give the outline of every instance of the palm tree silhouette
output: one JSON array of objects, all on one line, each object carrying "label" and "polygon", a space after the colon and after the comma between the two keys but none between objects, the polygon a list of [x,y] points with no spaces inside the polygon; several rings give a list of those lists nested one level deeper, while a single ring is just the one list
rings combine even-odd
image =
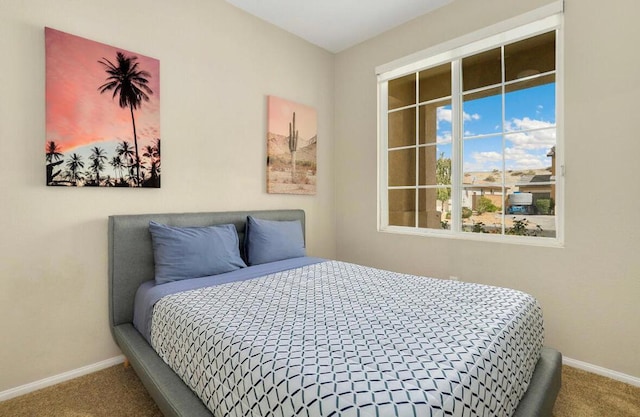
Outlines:
[{"label": "palm tree silhouette", "polygon": [[66,166],[69,170],[69,178],[72,182],[74,186],[78,186],[77,185],[78,180],[83,179],[79,170],[84,167],[84,163],[81,156],[75,153],[73,153],[68,161],[67,160]]},{"label": "palm tree silhouette", "polygon": [[116,148],[116,152],[118,156],[125,157],[125,158],[128,162],[133,163],[134,151],[128,141],[123,140]]},{"label": "palm tree silhouette", "polygon": [[160,174],[161,160],[161,139],[157,137],[153,143],[153,155],[155,159],[155,164],[157,171],[158,175]]},{"label": "palm tree silhouette", "polygon": [[62,159],[64,155],[59,151],[61,150],[59,146],[54,142],[56,141],[48,141],[46,147],[46,161],[49,163],[56,161],[58,161]]},{"label": "palm tree silhouette", "polygon": [[158,141],[158,146],[154,145],[145,145],[144,150],[143,157],[148,159],[151,164],[158,165],[159,163],[160,158],[159,143],[159,138]]},{"label": "palm tree silhouette", "polygon": [[143,157],[149,161],[149,177],[144,181],[143,186],[154,187],[159,187],[160,183],[160,140],[158,137],[153,145],[145,145],[144,150]]},{"label": "palm tree silhouette", "polygon": [[85,178],[85,174],[77,169],[75,172],[70,171],[72,170],[67,169],[64,174],[64,177],[69,181],[70,181],[72,186],[78,186],[78,183],[84,180]]},{"label": "palm tree silhouette", "polygon": [[122,171],[125,166],[120,156],[116,155],[117,156],[113,156],[109,163],[114,169],[115,172],[117,176],[117,179],[116,184],[119,184],[123,182],[123,178]]},{"label": "palm tree silhouette", "polygon": [[108,75],[106,82],[97,89],[102,93],[113,90],[112,100],[117,94],[120,108],[129,108],[131,113],[135,150],[136,178],[136,185],[141,186],[140,171],[140,162],[136,129],[134,114],[134,110],[141,106],[142,101],[149,101],[149,96],[154,92],[147,86],[151,74],[146,71],[138,69],[137,56],[126,57],[122,52],[116,52],[116,59],[117,65],[113,63],[104,57],[97,62],[105,66],[105,70]]},{"label": "palm tree silhouette", "polygon": [[107,187],[112,187],[116,186],[116,181],[109,175],[108,174],[106,178],[104,181],[104,186]]},{"label": "palm tree silhouette", "polygon": [[143,157],[150,159],[148,160],[153,160],[157,158],[157,153],[154,146],[150,145],[145,145],[144,150]]},{"label": "palm tree silhouette", "polygon": [[62,159],[64,155],[59,151],[61,150],[57,144],[53,141],[48,141],[46,145],[46,185],[55,185],[54,178],[60,174],[60,171],[53,172],[54,167],[63,163]]},{"label": "palm tree silhouette", "polygon": [[96,146],[91,149],[91,154],[89,158],[92,161],[90,169],[95,173],[96,177],[96,186],[100,186],[100,172],[104,170],[104,165],[107,159],[104,149],[100,148]]},{"label": "palm tree silhouette", "polygon": [[135,186],[135,179],[132,181],[132,178],[134,178],[134,171],[137,166],[134,162],[135,152],[131,146],[128,141],[122,140],[116,148],[117,157],[124,158],[123,167],[127,167],[129,172],[128,177],[128,181],[131,181]]}]

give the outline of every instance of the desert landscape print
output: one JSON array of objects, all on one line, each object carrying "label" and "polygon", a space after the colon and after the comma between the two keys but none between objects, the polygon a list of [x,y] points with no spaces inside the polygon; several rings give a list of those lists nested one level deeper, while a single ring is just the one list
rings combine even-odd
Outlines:
[{"label": "desert landscape print", "polygon": [[159,188],[161,173],[160,98],[159,60],[49,28],[45,28],[46,64],[46,140],[45,144],[46,182],[48,186],[138,187]]},{"label": "desert landscape print", "polygon": [[312,195],[316,194],[317,146],[317,113],[314,108],[273,96],[267,97],[267,192],[283,194],[303,194]]}]

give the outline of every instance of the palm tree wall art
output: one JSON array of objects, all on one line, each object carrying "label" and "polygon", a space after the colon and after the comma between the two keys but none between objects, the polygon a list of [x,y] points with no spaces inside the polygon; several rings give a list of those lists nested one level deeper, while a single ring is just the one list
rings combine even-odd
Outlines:
[{"label": "palm tree wall art", "polygon": [[46,184],[50,186],[87,186],[108,187],[159,188],[161,177],[159,60],[45,27],[46,61],[46,130],[45,157],[47,172]]}]

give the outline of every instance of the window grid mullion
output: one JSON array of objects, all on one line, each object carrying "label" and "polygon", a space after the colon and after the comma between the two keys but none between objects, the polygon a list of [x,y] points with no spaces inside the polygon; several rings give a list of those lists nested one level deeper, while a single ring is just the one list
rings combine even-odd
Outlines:
[{"label": "window grid mullion", "polygon": [[380,103],[379,115],[380,119],[378,136],[380,137],[379,150],[379,168],[378,189],[379,194],[385,194],[377,196],[381,206],[378,214],[380,226],[389,227],[389,185],[388,174],[389,170],[388,163],[389,158],[388,133],[388,120],[389,116],[388,107],[388,81],[381,83],[378,93],[378,99]]},{"label": "window grid mullion", "polygon": [[451,194],[451,230],[456,233],[462,231],[462,217],[461,200],[463,171],[462,138],[463,129],[462,126],[463,119],[462,98],[462,84],[461,59],[452,61],[452,153]]},{"label": "window grid mullion", "polygon": [[563,225],[564,219],[564,156],[563,144],[564,120],[564,96],[563,92],[564,76],[564,66],[562,58],[564,54],[564,44],[561,39],[560,33],[563,29],[560,27],[555,29],[556,43],[555,68],[556,74],[556,81],[555,98],[556,106],[555,110],[556,142],[556,150],[557,160],[560,164],[556,165],[555,180],[555,216],[556,238],[560,241],[564,241],[564,229]]},{"label": "window grid mullion", "polygon": [[[513,84],[517,84],[526,81],[530,81],[550,75],[554,75],[556,72],[556,70],[549,70],[551,71],[544,72],[537,74],[529,76],[508,81],[504,77],[500,83],[492,84],[488,85],[465,91],[464,90],[464,95],[469,95],[486,91],[501,87],[503,85],[508,86]],[[438,99],[436,100],[430,100],[433,101],[437,101],[442,99]],[[395,111],[400,109],[394,109]],[[504,48],[504,46],[501,47]]]},{"label": "window grid mullion", "polygon": [[506,211],[505,202],[508,196],[506,194],[506,161],[505,157],[506,151],[506,138],[505,134],[506,118],[506,88],[505,83],[506,79],[505,50],[504,44],[501,47],[501,96],[502,124],[501,128],[502,136],[502,171],[501,176],[502,198],[501,235],[506,235]]},{"label": "window grid mullion", "polygon": [[[445,97],[441,97],[434,99],[428,100],[421,102],[417,102],[417,106],[421,106],[438,103],[439,102],[443,102],[449,100],[453,99],[452,98],[451,96],[443,96]],[[391,109],[387,109],[389,114],[402,111],[405,110],[410,109],[416,106],[415,104],[412,104],[408,105]],[[419,96],[418,98],[415,100],[419,100]],[[482,88],[481,90],[482,90],[486,88]]]},{"label": "window grid mullion", "polygon": [[[501,131],[496,133],[484,134],[463,137],[464,141],[490,138],[494,138],[498,136],[503,134],[507,136],[525,133],[533,133],[541,131],[550,130],[556,129],[556,125],[555,124],[547,126],[537,128],[533,128],[514,130],[504,130],[504,132]],[[392,148],[392,150],[401,149],[401,147],[396,148]],[[442,143],[447,143],[446,141]]]},{"label": "window grid mullion", "polygon": [[419,133],[420,123],[419,108],[418,104],[419,100],[419,90],[420,86],[419,79],[419,74],[417,71],[415,74],[415,81],[416,85],[415,92],[415,138],[414,148],[415,156],[415,197],[414,212],[415,214],[414,225],[417,229],[419,226],[419,192],[418,188],[419,182],[419,150],[418,146],[419,142]]}]

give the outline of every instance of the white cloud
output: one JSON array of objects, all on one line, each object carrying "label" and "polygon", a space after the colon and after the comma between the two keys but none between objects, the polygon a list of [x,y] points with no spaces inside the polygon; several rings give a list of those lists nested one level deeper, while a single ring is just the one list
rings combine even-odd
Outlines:
[{"label": "white cloud", "polygon": [[446,109],[442,107],[438,107],[437,110],[437,120],[438,122],[443,121],[450,123],[451,123],[452,119],[452,110],[450,109]]},{"label": "white cloud", "polygon": [[531,132],[527,133],[520,133],[507,135],[506,138],[507,142],[510,142],[513,146],[522,149],[531,150],[549,149],[556,144],[555,132]]},{"label": "white cloud", "polygon": [[[513,119],[507,123],[506,131],[515,133],[508,133],[505,137],[507,144],[505,151],[505,158],[507,162],[507,166],[512,169],[540,169],[550,166],[550,159],[545,155],[556,143],[556,132],[554,124],[540,120],[531,119],[527,117],[521,119]],[[541,130],[525,131],[532,129],[543,129]]]},{"label": "white cloud", "polygon": [[437,143],[450,142],[452,141],[452,135],[451,131],[445,131],[438,135],[436,139]]},{"label": "white cloud", "polygon": [[[507,169],[541,169],[550,166],[550,158],[545,155],[556,143],[556,132],[554,124],[526,117],[521,119],[515,118],[508,122],[506,128],[504,158]],[[494,151],[474,152],[466,162],[464,167],[465,171],[489,171],[502,166],[502,156],[498,148]]]},{"label": "white cloud", "polygon": [[546,156],[546,152],[536,153],[529,152],[525,149],[518,147],[507,147],[505,150],[505,156],[506,164],[508,169],[541,169],[550,166],[550,159]]},{"label": "white cloud", "polygon": [[494,169],[501,169],[502,165],[502,156],[499,152],[491,151],[484,151],[482,152],[473,152],[471,155],[470,160],[465,161],[463,170],[466,172],[473,171],[490,171]]},{"label": "white cloud", "polygon": [[[505,141],[504,158],[507,169],[542,169],[550,166],[551,160],[546,155],[551,148],[556,145],[556,130],[554,124],[541,120],[525,117],[521,119],[515,118],[507,122],[505,128]],[[466,159],[464,165],[464,172],[481,171],[490,171],[494,169],[502,169],[502,160],[501,149],[490,150],[471,153]],[[437,121],[451,122],[452,110],[444,108],[437,108]],[[451,131],[439,132],[437,142],[446,142],[451,140]],[[480,120],[481,116],[477,114],[470,114],[464,113],[464,121]],[[466,137],[472,132],[465,132]],[[537,107],[542,110],[542,105]]]},{"label": "white cloud", "polygon": [[502,157],[500,153],[491,151],[487,152],[477,152],[472,154],[472,156],[477,162],[481,163],[492,162],[496,162],[501,161]]},{"label": "white cloud", "polygon": [[[437,121],[444,121],[450,123],[452,122],[452,110],[441,107],[437,108]],[[481,116],[477,113],[471,114],[464,112],[463,117],[465,121],[480,120]]]},{"label": "white cloud", "polygon": [[443,121],[451,124],[452,116],[452,109],[447,109],[443,107],[438,107],[437,109],[436,128],[438,133],[439,133],[436,139],[438,143],[445,142],[451,142],[452,138],[452,134],[450,130],[444,131],[440,131],[440,122]]},{"label": "white cloud", "polygon": [[[521,132],[508,133],[505,137],[508,142],[512,143],[515,148],[521,149],[532,150],[549,149],[556,144],[556,131],[553,124],[544,121],[534,120],[527,118],[522,119],[513,119],[513,121],[507,123],[507,132],[519,131]],[[528,130],[529,129],[545,129],[525,132],[520,130]]]},{"label": "white cloud", "polygon": [[505,130],[508,132],[513,131],[536,129],[551,128],[555,127],[555,124],[540,120],[532,119],[525,117],[522,119],[515,118],[510,121],[506,122]]}]

